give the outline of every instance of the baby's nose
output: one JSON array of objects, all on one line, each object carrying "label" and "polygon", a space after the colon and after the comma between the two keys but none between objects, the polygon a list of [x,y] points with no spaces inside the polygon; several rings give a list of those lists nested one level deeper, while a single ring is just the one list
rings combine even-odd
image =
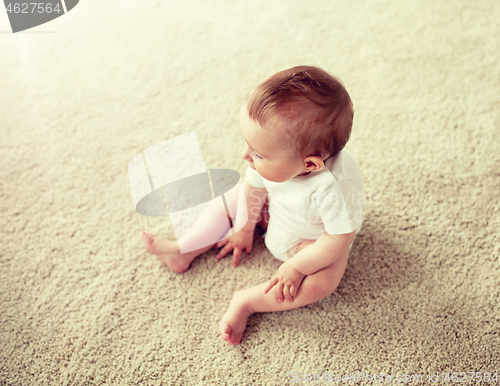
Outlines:
[{"label": "baby's nose", "polygon": [[247,161],[252,162],[252,158],[250,156],[250,150],[247,145],[242,152],[241,155],[242,158]]}]

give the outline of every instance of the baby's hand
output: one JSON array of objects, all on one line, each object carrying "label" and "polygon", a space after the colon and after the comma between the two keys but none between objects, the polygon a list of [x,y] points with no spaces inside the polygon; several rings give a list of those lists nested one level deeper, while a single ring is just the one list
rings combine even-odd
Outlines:
[{"label": "baby's hand", "polygon": [[265,294],[267,294],[273,287],[277,285],[278,294],[277,301],[279,302],[283,302],[285,297],[286,301],[292,302],[294,297],[296,296],[299,288],[305,276],[292,267],[290,260],[289,260],[280,266],[277,272],[271,279],[265,288]]},{"label": "baby's hand", "polygon": [[237,267],[239,261],[243,250],[247,253],[251,253],[253,242],[253,232],[245,231],[241,229],[233,235],[217,243],[216,247],[219,248],[224,246],[219,252],[216,257],[220,259],[226,255],[229,251],[233,250],[233,267]]}]

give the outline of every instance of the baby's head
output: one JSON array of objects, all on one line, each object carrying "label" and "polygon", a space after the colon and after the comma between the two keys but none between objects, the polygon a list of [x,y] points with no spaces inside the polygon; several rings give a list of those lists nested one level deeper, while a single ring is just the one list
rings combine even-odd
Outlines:
[{"label": "baby's head", "polygon": [[353,107],[350,97],[340,81],[320,68],[308,66],[299,66],[276,73],[258,86],[247,98],[240,113],[240,123],[242,134],[247,144],[241,156],[266,179],[277,182],[282,182],[302,174],[321,169],[325,160],[341,151],[349,139],[353,120]]}]

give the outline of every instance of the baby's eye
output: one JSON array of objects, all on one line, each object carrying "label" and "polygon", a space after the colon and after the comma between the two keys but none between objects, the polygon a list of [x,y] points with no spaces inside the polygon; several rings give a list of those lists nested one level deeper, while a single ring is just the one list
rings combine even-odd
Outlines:
[{"label": "baby's eye", "polygon": [[259,159],[260,159],[264,158],[258,154],[258,153],[254,151],[252,155],[253,156]]}]

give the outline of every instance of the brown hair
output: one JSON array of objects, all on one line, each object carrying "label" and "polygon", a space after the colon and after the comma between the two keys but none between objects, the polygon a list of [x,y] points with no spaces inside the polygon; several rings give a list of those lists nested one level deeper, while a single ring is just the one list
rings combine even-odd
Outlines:
[{"label": "brown hair", "polygon": [[334,155],[344,148],[350,136],[353,119],[353,106],[349,95],[339,79],[332,76],[318,67],[306,66],[298,66],[277,73],[259,85],[247,98],[247,107],[250,118],[258,122],[262,128],[273,119],[279,118],[289,125],[286,133],[297,155],[302,157],[311,156],[318,156],[324,158]]}]

